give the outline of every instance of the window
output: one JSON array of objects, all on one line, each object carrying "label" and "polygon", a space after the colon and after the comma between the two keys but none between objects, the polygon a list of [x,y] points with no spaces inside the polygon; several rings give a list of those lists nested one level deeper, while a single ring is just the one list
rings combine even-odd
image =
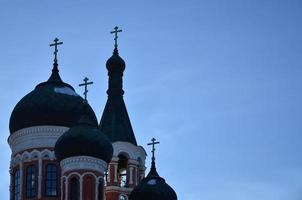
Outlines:
[{"label": "window", "polygon": [[104,197],[103,196],[104,192],[103,194],[104,191],[104,189],[103,180],[101,179],[99,179],[98,192],[99,200],[103,200]]},{"label": "window", "polygon": [[35,187],[36,183],[35,182],[35,166],[33,165],[31,165],[27,168],[26,173],[26,192],[25,196],[28,198],[31,198],[36,196],[36,192]]},{"label": "window", "polygon": [[118,158],[119,156],[118,165],[118,172],[117,170],[118,176],[118,183],[120,187],[126,187],[127,183],[127,165],[128,161],[127,157],[123,155],[119,155]]},{"label": "window", "polygon": [[57,166],[54,164],[48,164],[46,167],[46,175],[45,188],[46,196],[56,196],[57,194]]},{"label": "window", "polygon": [[95,188],[96,184],[95,179],[92,175],[86,175],[83,179],[83,200],[95,200],[95,197],[96,193]]},{"label": "window", "polygon": [[14,174],[14,200],[20,200],[20,191],[21,187],[20,178],[20,171],[21,170],[17,169]]},{"label": "window", "polygon": [[70,200],[78,200],[78,182],[77,177],[76,179],[75,177],[71,179],[71,184],[70,188],[71,186],[70,193]]}]

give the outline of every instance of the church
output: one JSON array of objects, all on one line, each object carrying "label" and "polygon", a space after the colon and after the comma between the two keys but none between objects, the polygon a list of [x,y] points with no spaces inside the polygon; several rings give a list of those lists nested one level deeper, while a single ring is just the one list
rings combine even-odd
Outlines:
[{"label": "church", "polygon": [[77,94],[71,85],[63,81],[59,73],[58,54],[58,46],[64,43],[56,38],[50,46],[55,48],[54,53],[54,61],[51,73],[47,81],[37,84],[35,88],[18,102],[12,111],[9,123],[10,134],[8,141],[11,149],[10,176],[10,200],[150,200],[178,200],[175,192],[157,172],[155,160],[155,145],[159,143],[154,137],[148,145],[152,145],[152,157],[151,170],[146,170],[145,161],[147,154],[144,148],[138,144],[131,124],[123,97],[124,93],[123,86],[123,76],[126,64],[119,54],[117,40],[120,30],[116,26],[111,33],[115,36],[113,55],[107,60],[106,65],[108,72],[108,88],[107,92],[108,98],[100,121],[98,121],[94,112],[87,99],[87,88],[91,83],[87,77],[80,86],[84,86],[84,98]]}]

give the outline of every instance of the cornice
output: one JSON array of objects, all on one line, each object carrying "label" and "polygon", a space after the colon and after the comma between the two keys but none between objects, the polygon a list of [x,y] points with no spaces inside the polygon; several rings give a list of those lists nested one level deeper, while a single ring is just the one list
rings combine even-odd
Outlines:
[{"label": "cornice", "polygon": [[88,156],[75,156],[73,157],[67,158],[61,161],[60,163],[62,170],[62,174],[69,171],[84,170],[93,170],[99,172],[103,174],[104,172],[107,168],[107,163],[104,161],[100,159]]},{"label": "cornice", "polygon": [[12,151],[12,155],[14,155],[19,152],[29,149],[38,148],[50,147],[54,147],[55,144],[57,140],[63,133],[69,129],[68,127],[54,126],[35,126],[33,127],[25,128],[17,131],[11,134],[8,139],[8,142]]}]

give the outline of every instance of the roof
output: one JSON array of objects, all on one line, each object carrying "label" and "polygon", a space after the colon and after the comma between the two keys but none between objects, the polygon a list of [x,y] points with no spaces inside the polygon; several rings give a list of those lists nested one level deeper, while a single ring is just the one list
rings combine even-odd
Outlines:
[{"label": "roof", "polygon": [[78,122],[61,136],[56,143],[55,148],[55,154],[57,159],[62,160],[69,157],[78,156],[89,156],[98,158],[103,160],[109,163],[111,160],[113,152],[113,148],[112,145],[106,136],[98,129],[97,124],[94,120],[90,118],[89,114],[85,112],[84,114]]},{"label": "roof", "polygon": [[[38,84],[33,91],[23,97],[17,104],[13,110],[10,119],[10,132],[13,133],[18,130],[32,126],[51,125],[70,127],[74,125],[80,118],[83,113],[83,108],[82,106],[83,98],[76,93],[73,87],[68,84],[63,82],[59,75],[58,71],[57,66],[55,66],[49,79],[45,82]],[[87,112],[93,120],[97,121],[95,114],[90,105]]]},{"label": "roof", "polygon": [[107,60],[106,66],[108,70],[109,80],[109,87],[107,91],[108,97],[101,119],[99,127],[102,132],[108,137],[111,142],[122,141],[131,143],[137,145],[136,139],[131,124],[126,107],[123,97],[124,92],[122,88],[122,82],[123,72],[125,68],[125,63],[122,58],[118,54],[117,49],[114,49],[113,55]]},{"label": "roof", "polygon": [[177,200],[177,196],[175,192],[172,187],[169,186],[165,181],[165,179],[159,176],[156,170],[155,163],[156,162],[152,161],[152,166],[150,171],[146,178],[145,178],[134,188],[130,194],[129,199],[130,200]]}]

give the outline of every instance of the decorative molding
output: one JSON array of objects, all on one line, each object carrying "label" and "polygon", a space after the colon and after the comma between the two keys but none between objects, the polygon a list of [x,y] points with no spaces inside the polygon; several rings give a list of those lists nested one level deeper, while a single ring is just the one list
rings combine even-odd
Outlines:
[{"label": "decorative molding", "polygon": [[102,174],[103,174],[107,167],[107,163],[104,161],[100,159],[88,156],[76,156],[68,158],[67,158],[61,161],[60,163],[62,170],[62,174],[66,173],[65,172],[77,170],[93,170],[101,173]]},{"label": "decorative molding", "polygon": [[130,194],[133,189],[133,188],[122,187],[116,186],[108,186],[105,188],[106,192],[110,191],[111,193],[112,191],[123,192],[129,194]]},{"label": "decorative molding", "polygon": [[19,152],[21,152],[28,149],[39,148],[50,147],[54,147],[57,140],[63,133],[69,129],[68,127],[56,126],[33,126],[35,127],[24,128],[13,133],[9,136],[8,141],[9,144],[12,151],[12,155],[14,155]]},{"label": "decorative molding", "polygon": [[48,149],[44,149],[41,151],[35,149],[31,152],[25,151],[21,154],[19,154],[19,153],[11,158],[11,160],[10,167],[13,168],[21,162],[29,162],[35,160],[55,160],[55,156],[54,151],[52,151]]}]

